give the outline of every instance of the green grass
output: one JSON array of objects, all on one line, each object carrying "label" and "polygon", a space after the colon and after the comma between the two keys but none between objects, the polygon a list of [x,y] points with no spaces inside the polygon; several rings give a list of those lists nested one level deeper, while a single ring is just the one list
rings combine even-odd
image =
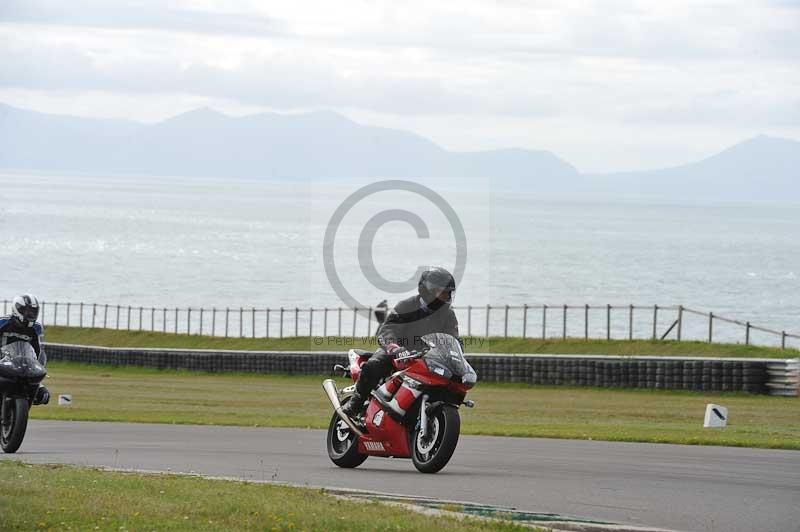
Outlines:
[{"label": "green grass", "polygon": [[368,531],[425,531],[450,528],[467,531],[521,531],[530,529],[508,523],[426,516],[401,508],[373,502],[342,500],[325,494],[323,490],[295,488],[272,485],[214,480],[182,476],[108,472],[64,466],[27,465],[16,461],[0,459],[0,531],[49,529],[62,530],[193,530]]},{"label": "green grass", "polygon": [[[467,434],[584,439],[800,449],[800,399],[733,393],[699,393],[679,391],[627,390],[575,387],[551,387],[480,382],[469,396],[478,403],[475,409],[462,409],[462,432]],[[245,374],[216,374],[136,368],[119,368],[55,362],[49,365],[50,374],[46,382],[54,397],[50,405],[33,407],[31,415],[36,419],[46,419],[286,427],[326,428],[332,412],[321,388],[322,377]],[[702,429],[705,404],[714,402],[729,407],[729,427],[721,430]],[[57,407],[55,396],[61,393],[73,394],[73,406]]]},{"label": "green grass", "polygon": [[[764,358],[789,358],[800,357],[800,351],[739,344],[713,344],[691,341],[611,340],[554,339],[492,338],[469,337],[465,339],[468,353],[591,354],[605,354],[629,356],[696,356]],[[192,335],[183,335],[107,329],[52,326],[47,328],[46,337],[48,342],[113,347],[145,347],[207,349],[306,351],[312,350],[343,351],[353,347],[372,349],[376,348],[374,337],[297,337],[279,339],[227,338]]]}]

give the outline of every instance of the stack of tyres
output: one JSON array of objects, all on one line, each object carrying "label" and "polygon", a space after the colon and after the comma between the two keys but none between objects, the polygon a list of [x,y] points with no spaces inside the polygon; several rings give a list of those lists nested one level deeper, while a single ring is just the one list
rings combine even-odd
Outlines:
[{"label": "stack of tyres", "polygon": [[712,391],[723,391],[723,362],[719,361],[713,361],[712,364]]},{"label": "stack of tyres", "polygon": [[659,361],[654,363],[655,368],[655,372],[653,382],[653,388],[658,389],[664,388],[665,374],[665,363]]},{"label": "stack of tyres", "polygon": [[753,393],[764,393],[766,386],[766,366],[764,363],[752,362],[745,362],[743,365],[743,373],[742,377],[743,381],[743,387],[745,391]]}]

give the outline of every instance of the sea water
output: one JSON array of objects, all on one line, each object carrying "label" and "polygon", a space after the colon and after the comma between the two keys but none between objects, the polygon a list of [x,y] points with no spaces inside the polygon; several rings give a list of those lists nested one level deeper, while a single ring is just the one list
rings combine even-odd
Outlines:
[{"label": "sea water", "polygon": [[[426,264],[456,268],[458,232],[433,195],[392,188],[374,193],[351,205],[336,228],[330,228],[331,217],[346,199],[369,182],[331,183],[323,179],[282,183],[235,179],[199,179],[167,177],[52,175],[9,173],[0,174],[0,226],[2,230],[0,300],[28,291],[44,300],[152,307],[261,308],[288,308],[287,325],[295,308],[348,306],[342,290],[360,304],[372,305],[385,298],[391,303],[412,293],[415,271]],[[598,305],[590,314],[591,335],[604,337],[607,324],[604,305],[613,304],[613,336],[626,338],[630,319],[626,306],[681,305],[778,329],[800,333],[800,204],[671,203],[637,198],[548,197],[493,189],[491,182],[438,185],[432,180],[420,180],[450,206],[463,229],[465,257],[456,297],[458,307],[475,306],[469,318],[472,334],[485,332],[485,304],[491,304],[491,334],[504,334],[504,305],[549,305],[547,334],[562,335],[563,306]],[[653,310],[637,309],[634,316],[636,336],[651,335]],[[568,335],[584,334],[584,310],[568,309]],[[542,309],[529,310],[527,335],[542,335]],[[743,342],[743,328],[717,324],[716,336]],[[522,310],[511,308],[508,335],[521,335]],[[701,338],[707,334],[707,320],[693,317],[687,332]],[[409,212],[425,225],[422,234],[395,213]],[[657,326],[660,336],[672,322],[675,313],[663,311]],[[323,251],[326,231],[333,237],[327,273]],[[459,308],[462,330],[466,325],[466,308]],[[300,329],[308,329],[308,316],[302,315]],[[370,262],[383,282],[368,272]],[[340,282],[330,280],[334,270]]]}]

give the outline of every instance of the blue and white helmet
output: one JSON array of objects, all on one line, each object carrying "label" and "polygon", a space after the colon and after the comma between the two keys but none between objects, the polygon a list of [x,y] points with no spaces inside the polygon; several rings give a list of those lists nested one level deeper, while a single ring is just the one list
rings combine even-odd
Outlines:
[{"label": "blue and white helmet", "polygon": [[39,315],[40,306],[38,300],[35,296],[28,294],[14,297],[12,304],[12,317],[19,322],[29,327],[33,327]]}]

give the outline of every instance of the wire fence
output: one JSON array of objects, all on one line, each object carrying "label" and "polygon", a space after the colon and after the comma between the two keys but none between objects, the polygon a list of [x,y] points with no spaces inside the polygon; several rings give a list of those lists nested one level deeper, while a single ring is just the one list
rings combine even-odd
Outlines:
[{"label": "wire fence", "polygon": [[[800,347],[800,335],[681,306],[601,305],[527,305],[454,306],[462,335],[551,339],[669,339],[779,346],[783,348]],[[246,307],[230,308],[177,308],[118,305],[77,302],[46,302],[42,301],[39,320],[45,325],[82,327],[240,338],[271,338],[333,336],[372,336],[379,324],[373,307],[361,308],[332,307],[312,308],[289,307],[267,308]],[[7,314],[11,302],[3,300],[3,314]]]}]

